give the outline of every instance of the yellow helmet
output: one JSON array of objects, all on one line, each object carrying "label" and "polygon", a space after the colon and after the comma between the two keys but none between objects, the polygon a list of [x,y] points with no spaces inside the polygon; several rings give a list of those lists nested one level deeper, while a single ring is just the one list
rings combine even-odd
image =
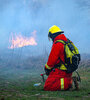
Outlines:
[{"label": "yellow helmet", "polygon": [[62,33],[63,33],[65,32],[61,30],[58,26],[54,25],[53,26],[49,28],[48,36],[50,41],[50,37],[53,41],[54,39],[54,38],[58,35]]}]

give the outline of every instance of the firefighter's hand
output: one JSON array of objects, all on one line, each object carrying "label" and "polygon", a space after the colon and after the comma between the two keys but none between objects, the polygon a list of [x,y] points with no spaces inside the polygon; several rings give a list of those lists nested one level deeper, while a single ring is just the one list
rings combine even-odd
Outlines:
[{"label": "firefighter's hand", "polygon": [[45,67],[45,72],[47,76],[50,74],[51,70],[50,69],[46,69]]}]

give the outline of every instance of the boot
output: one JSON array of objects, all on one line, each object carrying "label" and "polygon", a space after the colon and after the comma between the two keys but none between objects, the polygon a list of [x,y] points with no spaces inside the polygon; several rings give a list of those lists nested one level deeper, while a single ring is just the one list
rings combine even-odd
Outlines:
[{"label": "boot", "polygon": [[72,77],[72,79],[74,84],[75,90],[79,90],[78,78],[76,76]]}]

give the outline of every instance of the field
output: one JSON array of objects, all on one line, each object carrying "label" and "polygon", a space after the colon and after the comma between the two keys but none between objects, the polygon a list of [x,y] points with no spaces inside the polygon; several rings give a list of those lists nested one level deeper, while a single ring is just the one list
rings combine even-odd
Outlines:
[{"label": "field", "polygon": [[[41,72],[37,72],[37,73],[33,71],[33,72],[30,70],[26,69],[22,70],[24,69],[13,68],[9,68],[3,67],[5,68],[0,68],[0,100],[90,100],[90,76],[89,78],[90,74],[90,70],[89,66],[88,68],[80,68],[78,71],[80,74],[82,80],[80,84],[79,85],[80,88],[77,92],[76,90],[70,91],[56,91],[52,92],[44,91],[43,88],[44,82],[43,84],[42,79],[40,75]],[[34,86],[35,83],[42,83],[41,86],[37,87]],[[75,73],[74,74],[75,76]]]}]

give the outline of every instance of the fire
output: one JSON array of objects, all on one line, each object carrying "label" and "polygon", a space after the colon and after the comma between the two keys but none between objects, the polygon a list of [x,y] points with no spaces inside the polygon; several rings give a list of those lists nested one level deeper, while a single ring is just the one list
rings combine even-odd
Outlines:
[{"label": "fire", "polygon": [[36,37],[36,31],[34,31],[33,33],[32,31],[32,36],[30,37],[26,37],[21,35],[23,34],[16,35],[18,34],[13,35],[13,32],[10,40],[11,46],[8,48],[10,49],[19,48],[30,45],[34,46],[32,45],[37,45],[37,43],[35,39]]}]

